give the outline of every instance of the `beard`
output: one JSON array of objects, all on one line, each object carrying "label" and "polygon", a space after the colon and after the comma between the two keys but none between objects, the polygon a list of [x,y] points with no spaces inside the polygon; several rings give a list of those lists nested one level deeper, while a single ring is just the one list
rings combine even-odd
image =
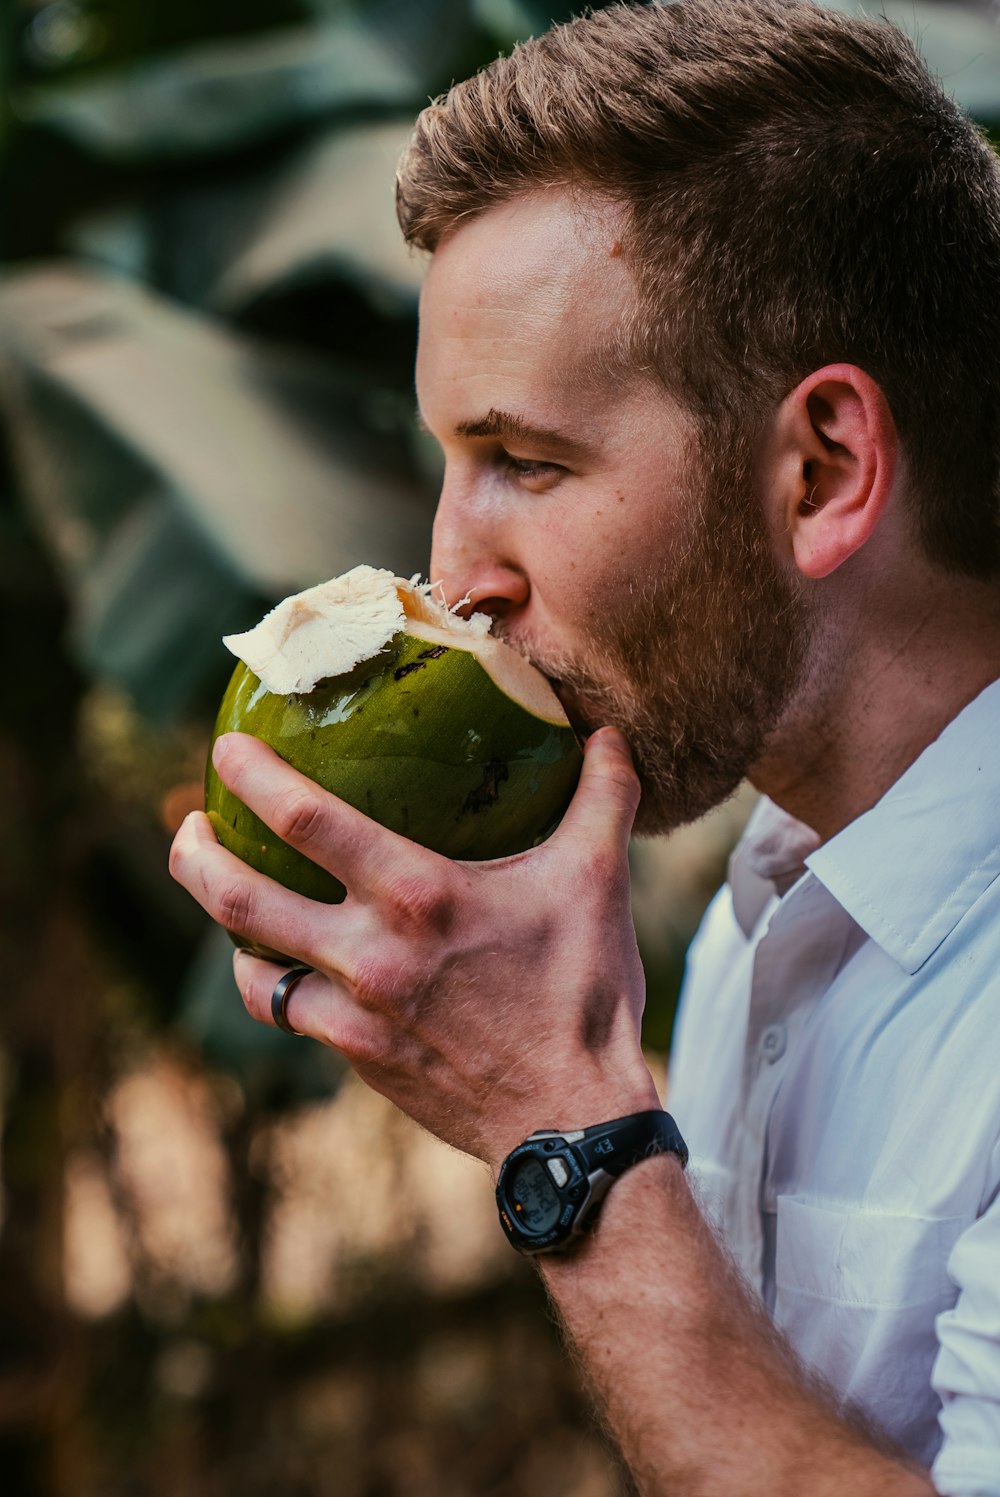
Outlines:
[{"label": "beard", "polygon": [[[530,641],[510,638],[551,680],[580,738],[606,724],[618,728],[628,740],[643,793],[634,829],[637,834],[662,833],[698,817],[733,794],[763,752],[803,676],[812,627],[803,597],[776,563],[753,478],[749,440],[727,433],[724,445],[704,434],[687,462],[678,497],[678,512],[688,517],[670,553],[635,587],[623,608],[602,612],[583,658],[558,658],[532,650]],[[726,453],[725,479],[716,477],[707,449]]]}]

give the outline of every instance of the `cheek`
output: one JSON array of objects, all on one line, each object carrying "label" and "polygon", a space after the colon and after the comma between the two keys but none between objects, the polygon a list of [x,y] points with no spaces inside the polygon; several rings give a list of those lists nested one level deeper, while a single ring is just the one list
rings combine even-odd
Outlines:
[{"label": "cheek", "polygon": [[635,580],[650,570],[650,550],[646,537],[633,535],[619,517],[600,511],[585,517],[575,517],[567,524],[550,530],[544,538],[545,569],[555,570],[570,587],[580,606],[589,611],[606,606],[611,600],[634,590]]},{"label": "cheek", "polygon": [[616,563],[612,548],[580,533],[578,526],[567,530],[551,528],[535,542],[531,579],[534,596],[550,615],[564,624],[575,625],[586,635],[593,633],[594,621],[602,616],[627,588],[622,569]]}]

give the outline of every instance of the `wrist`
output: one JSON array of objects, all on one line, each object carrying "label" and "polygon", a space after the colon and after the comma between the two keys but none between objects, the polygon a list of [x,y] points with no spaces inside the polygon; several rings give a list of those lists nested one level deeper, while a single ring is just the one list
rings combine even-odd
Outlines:
[{"label": "wrist", "polygon": [[504,1162],[508,1155],[534,1132],[544,1130],[563,1133],[579,1130],[610,1119],[650,1110],[660,1110],[663,1105],[653,1077],[644,1066],[643,1073],[626,1084],[618,1083],[611,1084],[604,1078],[590,1086],[570,1081],[558,1092],[558,1100],[547,1091],[547,1097],[519,1109],[517,1117],[506,1122],[487,1160],[494,1188]]},{"label": "wrist", "polygon": [[648,1292],[650,1268],[638,1262],[648,1254],[649,1232],[653,1232],[662,1248],[661,1234],[667,1224],[685,1238],[699,1229],[694,1217],[700,1217],[683,1164],[677,1156],[667,1153],[650,1157],[626,1172],[609,1192],[593,1230],[584,1235],[571,1253],[542,1256],[536,1262],[553,1297],[560,1302],[562,1290],[574,1295],[603,1297],[606,1293],[609,1272],[614,1272],[617,1291],[627,1298],[633,1290],[641,1298]]}]

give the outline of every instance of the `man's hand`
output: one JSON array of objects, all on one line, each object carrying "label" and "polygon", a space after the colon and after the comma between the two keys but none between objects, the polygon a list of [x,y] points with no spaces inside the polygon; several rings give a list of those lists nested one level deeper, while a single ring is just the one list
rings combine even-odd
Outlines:
[{"label": "man's hand", "polygon": [[[175,838],[170,870],[217,921],[316,969],[293,989],[288,1015],[294,1029],[341,1050],[364,1080],[441,1139],[498,1167],[506,1153],[535,1128],[584,1125],[658,1105],[654,1083],[642,1059],[638,1033],[645,986],[630,914],[627,846],[640,791],[623,737],[606,728],[590,738],[578,791],[558,831],[537,849],[489,863],[452,862],[388,831],[300,775],[259,741],[230,734],[215,744],[215,764],[224,782],[282,838],[339,878],[349,890],[344,904],[330,907],[293,894],[251,869],[219,845],[204,815],[189,816]],[[236,980],[251,1016],[271,1024],[270,997],[279,974],[274,965],[240,952],[235,959]]]}]

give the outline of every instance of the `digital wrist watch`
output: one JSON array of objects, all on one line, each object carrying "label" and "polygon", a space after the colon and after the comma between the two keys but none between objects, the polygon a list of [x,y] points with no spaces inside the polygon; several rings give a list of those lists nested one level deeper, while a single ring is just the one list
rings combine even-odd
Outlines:
[{"label": "digital wrist watch", "polygon": [[496,1194],[501,1224],[510,1243],[522,1253],[532,1255],[565,1251],[594,1225],[604,1196],[617,1178],[632,1166],[656,1154],[673,1153],[686,1166],[689,1152],[673,1118],[663,1110],[648,1110],[584,1129],[565,1132],[546,1130],[535,1132],[506,1157],[499,1173]]}]

